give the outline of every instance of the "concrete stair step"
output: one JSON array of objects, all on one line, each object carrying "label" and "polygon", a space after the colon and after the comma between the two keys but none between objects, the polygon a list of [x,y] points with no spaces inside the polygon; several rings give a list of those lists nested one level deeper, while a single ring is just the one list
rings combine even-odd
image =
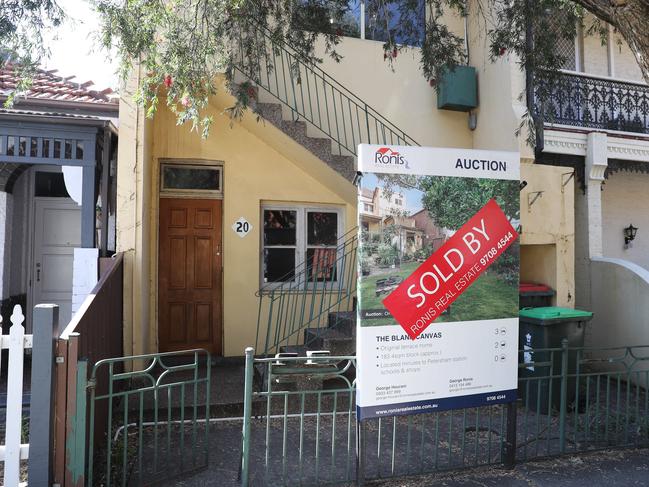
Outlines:
[{"label": "concrete stair step", "polygon": [[349,335],[335,329],[329,328],[314,328],[316,329],[307,328],[305,331],[305,343],[308,348],[312,350],[329,350],[332,356],[338,356],[353,355],[355,352],[355,337]]},{"label": "concrete stair step", "polygon": [[282,113],[282,105],[278,103],[256,102],[252,107],[253,111],[258,114],[265,120],[274,125],[308,150],[348,180],[353,180],[356,174],[355,158],[352,156],[347,156],[337,155],[332,152],[332,140],[328,138],[318,137],[313,137],[308,134],[308,129],[307,122],[300,120],[287,120]]},{"label": "concrete stair step", "polygon": [[347,311],[343,312],[333,312],[328,315],[328,327],[337,330],[350,337],[355,336],[356,330],[356,311]]}]

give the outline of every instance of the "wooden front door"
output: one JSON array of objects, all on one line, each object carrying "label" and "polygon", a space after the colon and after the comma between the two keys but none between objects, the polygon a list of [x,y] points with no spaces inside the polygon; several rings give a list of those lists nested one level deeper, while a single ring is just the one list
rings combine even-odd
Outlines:
[{"label": "wooden front door", "polygon": [[203,348],[216,355],[222,355],[222,258],[221,254],[222,236],[222,201],[217,199],[190,199],[160,198],[158,310],[160,351],[173,351],[196,348]]}]

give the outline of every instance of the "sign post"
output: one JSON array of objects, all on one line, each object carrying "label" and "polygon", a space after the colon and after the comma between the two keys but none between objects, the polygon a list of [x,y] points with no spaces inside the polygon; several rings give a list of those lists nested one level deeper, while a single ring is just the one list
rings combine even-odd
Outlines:
[{"label": "sign post", "polygon": [[384,416],[405,415],[515,402],[517,389],[519,252],[517,228],[520,220],[519,197],[519,153],[454,149],[361,145],[359,149],[359,169],[363,174],[359,196],[360,277],[358,281],[357,358],[357,418],[362,420]]}]

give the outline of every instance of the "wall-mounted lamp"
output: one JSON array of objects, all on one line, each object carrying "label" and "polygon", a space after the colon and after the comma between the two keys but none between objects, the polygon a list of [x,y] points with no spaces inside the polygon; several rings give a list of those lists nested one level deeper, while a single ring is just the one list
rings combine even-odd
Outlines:
[{"label": "wall-mounted lamp", "polygon": [[635,238],[638,228],[633,226],[631,223],[629,226],[624,228],[623,233],[624,231],[624,236],[625,246],[628,247],[629,245]]}]

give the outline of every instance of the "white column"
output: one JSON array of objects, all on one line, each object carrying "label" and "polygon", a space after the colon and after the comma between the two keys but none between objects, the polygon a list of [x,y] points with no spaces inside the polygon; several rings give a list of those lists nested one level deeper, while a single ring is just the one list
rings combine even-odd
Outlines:
[{"label": "white column", "polygon": [[599,257],[603,257],[602,228],[601,185],[604,180],[604,176],[607,165],[607,133],[592,132],[588,134],[585,164],[586,206],[588,225],[588,258]]}]

